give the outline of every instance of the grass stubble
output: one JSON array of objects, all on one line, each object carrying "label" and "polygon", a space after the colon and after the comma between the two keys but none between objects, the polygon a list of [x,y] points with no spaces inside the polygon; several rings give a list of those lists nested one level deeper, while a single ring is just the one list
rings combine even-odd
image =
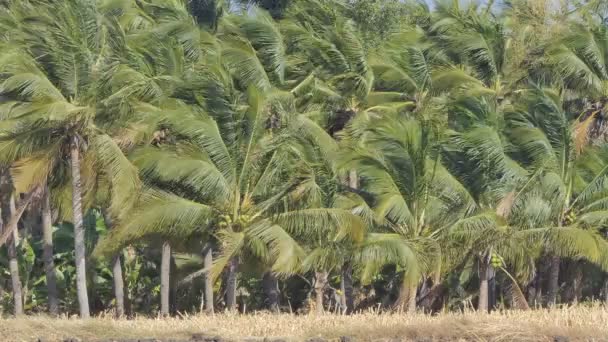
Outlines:
[{"label": "grass stubble", "polygon": [[544,309],[525,311],[497,311],[490,314],[483,314],[472,312],[439,314],[434,316],[419,314],[379,314],[371,312],[346,316],[330,314],[318,315],[299,315],[258,313],[248,314],[183,315],[176,318],[141,318],[116,320],[109,317],[102,317],[86,320],[71,318],[51,318],[43,316],[27,316],[20,318],[8,318],[0,320],[0,341],[37,341],[40,337],[45,341],[62,341],[67,338],[77,338],[83,341],[154,338],[159,339],[187,339],[198,332],[231,340],[241,340],[253,337],[281,338],[290,341],[301,341],[315,337],[334,339],[344,336],[367,341],[396,339],[406,341],[554,341],[564,337],[571,341],[608,341],[608,309],[601,305],[592,305],[551,309]]}]

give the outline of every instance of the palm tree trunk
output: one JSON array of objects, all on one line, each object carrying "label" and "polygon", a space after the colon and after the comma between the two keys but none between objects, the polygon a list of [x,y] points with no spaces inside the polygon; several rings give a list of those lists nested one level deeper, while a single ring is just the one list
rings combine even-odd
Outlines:
[{"label": "palm tree trunk", "polygon": [[212,256],[213,250],[212,246],[209,242],[204,249],[204,269],[207,270],[204,275],[204,291],[205,311],[209,314],[214,314],[214,302],[213,285],[213,281],[210,270],[211,270],[213,262],[213,258]]},{"label": "palm tree trunk", "polygon": [[[5,290],[3,282],[0,282],[0,298],[4,298],[6,290]],[[3,315],[4,313],[4,307],[2,306],[0,306],[0,315]]]},{"label": "palm tree trunk", "polygon": [[480,261],[479,266],[479,270],[480,286],[479,293],[478,312],[488,312],[489,296],[489,286],[488,271],[489,265],[486,257],[484,257]]},{"label": "palm tree trunk", "polygon": [[550,260],[550,264],[548,284],[547,299],[547,306],[554,306],[557,302],[557,298],[559,287],[559,278],[560,264],[560,260],[559,256],[553,256]]},{"label": "palm tree trunk", "polygon": [[414,313],[416,310],[417,289],[417,285],[414,285],[409,288],[408,299],[407,313]]},{"label": "palm tree trunk", "polygon": [[324,292],[327,286],[328,282],[328,274],[325,270],[320,272],[315,272],[315,285],[314,283],[315,290],[316,310],[317,314],[322,314],[324,311],[323,300],[324,296]]},{"label": "palm tree trunk", "polygon": [[533,307],[537,307],[539,300],[542,296],[541,276],[539,268],[537,269],[534,276],[532,280],[528,286],[528,293],[527,300]]},{"label": "palm tree trunk", "polygon": [[16,208],[13,195],[13,186],[11,182],[10,175],[7,169],[2,169],[0,172],[0,195],[2,195],[0,201],[2,205],[0,212],[0,220],[3,236],[6,236],[6,240],[9,263],[9,271],[11,278],[11,284],[13,293],[14,307],[14,312],[15,316],[23,314],[23,300],[21,284],[19,273],[19,268],[17,256],[16,243],[18,239],[18,233],[16,229],[9,232],[8,230],[12,229],[11,224],[12,216],[16,214]]},{"label": "palm tree trunk", "polygon": [[351,314],[354,309],[354,295],[352,273],[352,267],[349,263],[345,263],[342,268],[341,287],[341,301],[343,312],[346,314]]},{"label": "palm tree trunk", "polygon": [[576,261],[575,264],[575,273],[573,281],[573,300],[574,304],[575,304],[579,303],[581,298],[582,298],[583,280],[584,276],[583,271],[582,269],[583,265],[582,261]]},{"label": "palm tree trunk", "polygon": [[[124,280],[122,270],[122,264],[121,262],[120,253],[118,253],[113,257],[112,262],[113,288],[114,288],[116,311],[116,317],[119,318],[123,317],[125,314],[125,303]],[[112,219],[106,210],[102,210],[102,215],[107,229],[112,229],[113,227]]]},{"label": "palm tree trunk", "polygon": [[[343,313],[348,314],[352,313],[354,309],[354,292],[352,274],[352,266],[348,261],[342,266],[341,289],[341,302]],[[356,169],[350,169],[348,176],[348,184],[351,189],[358,189],[358,175]]]},{"label": "palm tree trunk", "polygon": [[399,296],[397,303],[397,307],[400,311],[405,309],[406,312],[411,313],[415,312],[416,310],[417,285],[410,285],[404,280],[401,285]]},{"label": "palm tree trunk", "polygon": [[489,311],[493,310],[496,306],[497,299],[496,282],[496,273],[494,268],[492,265],[488,265],[487,271],[488,275],[488,311]]},{"label": "palm tree trunk", "polygon": [[[170,277],[170,281],[169,290],[170,290],[169,303],[170,303],[169,310],[170,313],[174,313],[177,312],[177,288],[178,290],[177,281],[177,277]],[[175,260],[172,256],[170,259],[171,266],[169,267],[174,270],[178,269],[177,268],[175,261]]]},{"label": "palm tree trunk", "polygon": [[42,205],[42,220],[43,242],[43,260],[46,277],[48,302],[49,313],[56,316],[59,312],[59,305],[55,270],[54,259],[53,237],[52,216],[50,202],[50,194],[48,186],[44,190]]},{"label": "palm tree trunk", "polygon": [[602,291],[603,296],[604,306],[607,306],[608,304],[608,275],[604,274],[603,291]]},{"label": "palm tree trunk", "polygon": [[432,290],[429,279],[424,279],[423,278],[422,283],[418,292],[418,296],[420,297],[419,303],[420,302],[421,311],[424,312],[429,312],[430,310],[430,306],[432,303],[433,297],[432,299],[430,295]]},{"label": "palm tree trunk", "polygon": [[[19,272],[18,256],[16,246],[18,242],[18,231],[14,230],[11,238],[8,242],[8,247],[9,269],[11,277],[11,283],[13,292],[14,306],[14,314],[17,316],[23,314],[23,302],[22,287]],[[9,214],[7,220],[10,220],[11,216],[16,213],[16,207],[14,197],[12,194],[9,199]]]},{"label": "palm tree trunk", "polygon": [[226,279],[226,306],[227,310],[232,311],[236,309],[237,295],[236,293],[237,289],[237,282],[238,260],[235,256],[228,262],[228,267]]},{"label": "palm tree trunk", "polygon": [[279,313],[279,296],[280,294],[278,280],[274,273],[271,271],[266,271],[263,276],[263,288],[266,298],[266,306],[271,312],[275,313]]},{"label": "palm tree trunk", "polygon": [[113,281],[115,297],[116,307],[116,315],[119,319],[125,315],[125,305],[124,282],[120,254],[117,254],[112,261],[112,265]]},{"label": "palm tree trunk", "polygon": [[80,314],[81,318],[89,318],[90,314],[87,289],[86,276],[86,265],[85,234],[83,222],[82,201],[82,194],[80,168],[80,155],[78,139],[75,135],[72,139],[70,149],[72,180],[72,205],[73,213],[74,239],[76,270],[76,277],[77,293],[80,310]]},{"label": "palm tree trunk", "polygon": [[347,309],[346,298],[345,291],[346,293],[346,286],[344,276],[342,273],[340,284],[340,292],[339,299],[340,311],[342,314],[346,314]]},{"label": "palm tree trunk", "polygon": [[161,315],[165,316],[169,315],[170,308],[169,304],[170,290],[170,282],[171,248],[169,242],[164,242],[162,247],[161,268],[161,294],[160,292],[161,300]]},{"label": "palm tree trunk", "polygon": [[13,293],[14,305],[14,314],[18,316],[23,314],[23,303],[22,290],[20,278],[19,273],[19,268],[16,248],[14,236],[8,243],[9,270],[10,270],[12,289]]}]

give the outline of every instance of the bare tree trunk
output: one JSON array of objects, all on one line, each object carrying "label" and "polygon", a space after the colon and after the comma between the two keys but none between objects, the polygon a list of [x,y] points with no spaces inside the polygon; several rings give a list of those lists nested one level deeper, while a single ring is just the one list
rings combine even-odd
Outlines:
[{"label": "bare tree trunk", "polygon": [[170,279],[171,257],[171,247],[169,242],[164,242],[162,247],[161,268],[161,315],[165,316],[169,315],[170,308],[169,304],[170,290]]},{"label": "bare tree trunk", "polygon": [[416,306],[417,286],[408,284],[404,279],[401,285],[399,296],[397,302],[397,306],[398,310],[404,310],[409,313],[412,313],[416,311]]},{"label": "bare tree trunk", "polygon": [[351,314],[354,309],[354,295],[352,273],[352,267],[349,263],[345,263],[342,268],[341,287],[341,302],[343,313],[347,314]]},{"label": "bare tree trunk", "polygon": [[[169,301],[170,305],[169,310],[170,314],[175,314],[178,310],[178,301],[177,288],[178,290],[177,281],[177,277],[170,277],[170,283],[169,288],[170,292]],[[171,269],[176,270],[177,266],[173,257],[171,257],[170,260],[171,265]]]},{"label": "bare tree trunk", "polygon": [[116,307],[116,315],[119,319],[125,315],[125,305],[124,282],[120,254],[117,254],[112,261],[112,265],[113,281],[115,297]]},{"label": "bare tree trunk", "polygon": [[541,277],[539,268],[537,269],[534,276],[532,280],[528,286],[527,293],[527,300],[533,307],[537,307],[538,304],[542,295]]},{"label": "bare tree trunk", "polygon": [[486,257],[483,257],[479,263],[479,271],[480,285],[479,294],[478,311],[483,312],[488,312],[489,296],[488,272],[489,265]]},{"label": "bare tree trunk", "polygon": [[[119,318],[123,317],[125,314],[125,302],[124,281],[122,269],[122,265],[120,256],[120,252],[113,257],[112,262],[113,285],[115,297],[116,313],[116,317]],[[102,210],[102,215],[107,229],[113,229],[113,225],[112,220],[110,216],[106,210]]]},{"label": "bare tree trunk", "polygon": [[494,268],[490,263],[487,268],[488,280],[488,311],[492,311],[496,306],[497,302],[496,283],[496,276],[495,278],[496,273]]},{"label": "bare tree trunk", "polygon": [[0,201],[2,205],[0,211],[0,220],[2,235],[6,237],[7,248],[9,263],[9,270],[11,278],[11,282],[14,304],[14,314],[17,316],[23,314],[23,300],[21,284],[19,273],[16,245],[18,238],[18,233],[16,228],[13,229],[11,219],[17,214],[13,194],[14,190],[11,181],[9,171],[3,168],[0,172]]},{"label": "bare tree trunk", "polygon": [[603,288],[603,296],[604,306],[608,305],[608,277],[605,273],[604,277]]},{"label": "bare tree trunk", "polygon": [[53,236],[52,217],[50,201],[50,194],[48,186],[44,190],[42,205],[42,220],[43,242],[43,260],[46,277],[48,302],[49,313],[56,316],[59,312],[59,305],[54,259]]},{"label": "bare tree trunk", "polygon": [[[16,246],[18,242],[18,231],[14,230],[12,235],[9,239],[7,246],[9,262],[9,268],[11,279],[11,284],[13,293],[14,307],[14,314],[18,316],[23,314],[23,302],[22,287],[19,272],[18,256]],[[7,216],[6,214],[6,222],[10,221],[12,215],[16,214],[16,207],[14,199],[14,195],[11,194],[9,198],[9,211]]]},{"label": "bare tree trunk", "polygon": [[581,261],[576,261],[575,264],[575,273],[573,281],[573,300],[574,304],[575,304],[579,303],[582,296],[583,282],[584,275],[582,270],[583,264]]},{"label": "bare tree trunk", "polygon": [[209,242],[205,247],[204,252],[204,264],[203,268],[207,270],[204,275],[204,292],[205,310],[207,313],[214,314],[214,302],[213,285],[213,281],[210,270],[211,270],[213,262],[213,258],[212,256],[213,250],[212,246]]},{"label": "bare tree trunk", "polygon": [[280,293],[278,279],[272,271],[266,271],[263,276],[263,289],[265,294],[266,300],[266,306],[271,312],[276,313],[280,313],[279,301],[279,297]]},{"label": "bare tree trunk", "polygon": [[[341,289],[341,301],[342,309],[343,313],[347,314],[351,314],[354,310],[354,292],[352,274],[352,266],[348,261],[342,266]],[[348,184],[351,189],[358,189],[358,175],[356,169],[350,169],[348,176]]]},{"label": "bare tree trunk", "polygon": [[556,305],[559,288],[559,278],[560,264],[560,260],[559,256],[552,256],[550,260],[550,265],[548,281],[547,302],[547,306],[552,306]]},{"label": "bare tree trunk", "polygon": [[346,293],[345,295],[346,290],[346,286],[345,282],[344,275],[341,276],[340,287],[340,292],[339,299],[340,311],[342,314],[346,314],[347,309],[346,298]]},{"label": "bare tree trunk", "polygon": [[324,292],[327,286],[328,282],[328,274],[325,270],[320,272],[315,272],[315,281],[314,286],[315,290],[316,310],[317,314],[322,314],[324,311],[323,300],[324,296]]},{"label": "bare tree trunk", "polygon": [[[4,283],[2,282],[0,282],[0,298],[3,298],[5,294],[6,291],[4,287]],[[4,307],[2,306],[0,306],[0,314],[4,315]]]},{"label": "bare tree trunk", "polygon": [[[125,301],[125,313],[128,317],[133,315],[132,302],[132,294],[131,294],[129,286],[127,282],[127,278],[122,277],[125,281],[125,288],[126,290],[124,299]],[[128,258],[124,260],[131,260],[131,258],[135,258],[137,253],[135,248],[132,246],[127,246],[125,249],[127,257]]]},{"label": "bare tree trunk", "polygon": [[227,310],[232,311],[236,309],[237,295],[237,281],[238,261],[237,257],[233,257],[229,262],[228,267],[226,279],[226,306]]},{"label": "bare tree trunk", "polygon": [[19,268],[16,248],[14,236],[8,243],[9,270],[10,270],[12,289],[13,293],[14,305],[14,314],[18,316],[23,314],[23,303],[22,288],[19,273]]},{"label": "bare tree trunk", "polygon": [[416,284],[414,285],[409,288],[408,301],[407,312],[410,313],[414,313],[416,310],[417,289],[417,288]]},{"label": "bare tree trunk", "polygon": [[430,281],[431,280],[427,278],[423,278],[422,283],[418,292],[419,300],[418,299],[419,306],[422,312],[427,313],[425,312],[430,312],[430,308],[433,298],[432,299],[430,295],[432,288]]},{"label": "bare tree trunk", "polygon": [[77,293],[80,310],[80,314],[81,318],[89,318],[90,314],[87,289],[86,272],[86,265],[85,234],[83,222],[81,177],[80,170],[80,155],[78,137],[74,136],[72,139],[70,149],[72,180],[72,207],[73,211],[74,241],[75,253]]}]

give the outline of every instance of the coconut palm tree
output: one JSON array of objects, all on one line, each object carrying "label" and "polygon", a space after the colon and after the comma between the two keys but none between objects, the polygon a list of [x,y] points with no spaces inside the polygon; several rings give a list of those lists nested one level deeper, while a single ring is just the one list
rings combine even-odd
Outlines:
[{"label": "coconut palm tree", "polygon": [[[163,199],[183,196],[184,210],[169,212],[147,202],[140,215],[133,216],[118,235],[128,236],[134,232],[139,234],[169,225],[186,229],[204,229],[211,226],[223,250],[215,261],[212,274],[218,275],[227,265],[227,307],[233,310],[236,304],[236,271],[241,259],[247,256],[268,260],[276,274],[286,274],[295,270],[302,255],[302,249],[289,234],[316,234],[323,227],[361,227],[355,216],[343,210],[323,208],[284,209],[283,198],[301,182],[297,164],[297,154],[292,151],[284,128],[266,128],[271,116],[278,115],[283,125],[288,125],[290,119],[283,115],[280,99],[282,93],[270,94],[268,99],[252,89],[247,95],[247,102],[239,112],[228,105],[231,91],[224,83],[225,110],[208,113],[201,109],[183,104],[173,110],[164,122],[173,137],[184,139],[162,145],[144,147],[133,155],[133,162],[139,166],[143,175],[157,184],[172,184],[173,193],[155,197]],[[155,199],[169,206],[171,203]]]},{"label": "coconut palm tree", "polygon": [[[316,112],[296,113],[294,126],[297,130],[290,139],[292,144],[297,148],[299,157],[302,163],[299,165],[301,174],[305,179],[289,197],[287,207],[302,209],[324,207],[350,210],[354,214],[360,216],[358,208],[351,199],[347,191],[357,189],[356,177],[351,170],[341,170],[339,166],[339,143],[315,120]],[[346,231],[333,232],[329,230],[326,235],[317,235],[311,240],[308,236],[295,235],[294,237],[304,245],[308,256],[304,259],[302,271],[315,271],[315,289],[316,309],[318,313],[323,312],[324,308],[323,297],[328,285],[328,276],[336,269],[340,275],[341,283],[340,303],[342,312],[351,313],[354,309],[354,299],[352,286],[352,272],[355,254],[357,250],[356,246],[361,243],[362,236],[354,231],[348,235]],[[350,171],[348,185],[344,182],[345,174]],[[294,98],[292,108],[297,108]]]},{"label": "coconut palm tree", "polygon": [[[549,230],[547,251],[551,254],[551,266],[549,278],[548,299],[549,304],[556,304],[557,298],[560,257],[576,255],[601,264],[603,259],[602,240],[593,226],[593,222],[602,222],[603,218],[601,207],[606,169],[602,167],[601,155],[581,143],[577,136],[586,134],[569,121],[563,109],[561,97],[554,90],[533,88],[525,91],[517,98],[518,104],[508,116],[508,124],[507,133],[509,140],[514,147],[515,154],[521,163],[538,174],[544,196],[550,205],[548,209],[550,214],[547,224],[554,228]],[[589,171],[588,158],[593,159],[593,171]]]},{"label": "coconut palm tree", "polygon": [[[43,4],[24,2],[17,5],[17,9],[11,10],[15,33],[5,40],[0,66],[3,71],[2,93],[11,100],[4,108],[4,117],[1,150],[3,160],[16,163],[13,168],[20,188],[29,190],[38,184],[46,184],[49,178],[65,181],[65,175],[70,174],[75,246],[78,294],[82,318],[89,317],[88,298],[86,288],[86,270],[83,221],[83,169],[94,170],[96,165],[102,165],[111,176],[114,191],[119,191],[121,186],[128,186],[134,182],[125,178],[133,176],[133,172],[128,171],[129,165],[116,143],[95,124],[96,115],[102,111],[99,101],[109,93],[103,87],[111,70],[110,58],[107,53],[108,37],[96,34],[106,29],[100,25],[99,15],[94,4],[77,0],[68,2]],[[23,21],[27,18],[31,29],[23,30]],[[69,169],[64,165],[63,160],[69,161]],[[24,12],[33,15],[20,17]]]},{"label": "coconut palm tree", "polygon": [[467,191],[445,168],[440,161],[438,145],[434,142],[432,126],[427,122],[421,122],[402,115],[386,116],[372,121],[364,135],[362,147],[354,150],[346,157],[351,160],[361,176],[364,191],[373,195],[370,205],[380,222],[382,230],[368,238],[368,246],[364,247],[362,259],[366,265],[364,271],[368,277],[376,272],[384,264],[396,264],[404,275],[399,304],[411,311],[415,310],[417,286],[424,275],[436,274],[440,265],[441,248],[438,243],[437,237],[440,232],[458,219],[460,215],[470,211],[474,203]]},{"label": "coconut palm tree", "polygon": [[[487,279],[492,270],[489,262],[493,247],[488,245],[479,246],[478,241],[488,237],[486,230],[504,226],[504,217],[508,216],[499,209],[502,200],[513,199],[509,192],[511,186],[527,176],[526,171],[506,155],[502,139],[504,123],[503,113],[492,96],[478,97],[457,94],[449,105],[452,130],[448,132],[444,144],[443,157],[450,170],[463,183],[477,203],[477,211],[471,218],[467,217],[453,227],[447,237],[462,242],[475,244],[472,255],[478,259],[480,272],[480,299],[478,308],[485,311],[489,310],[487,300]],[[459,234],[478,234],[477,236],[468,235],[464,240]],[[476,229],[469,230],[474,224]]]}]

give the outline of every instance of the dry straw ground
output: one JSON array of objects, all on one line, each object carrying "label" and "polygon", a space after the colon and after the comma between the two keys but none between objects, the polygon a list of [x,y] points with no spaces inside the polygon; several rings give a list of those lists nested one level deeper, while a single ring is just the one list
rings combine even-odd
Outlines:
[{"label": "dry straw ground", "polygon": [[250,337],[279,337],[289,340],[299,341],[321,336],[327,339],[348,336],[367,341],[393,339],[419,341],[439,340],[444,341],[563,341],[567,340],[608,341],[608,309],[595,304],[595,306],[529,311],[496,312],[488,315],[473,313],[450,313],[433,316],[419,315],[378,314],[370,313],[347,316],[328,315],[308,316],[257,314],[246,315],[226,314],[217,314],[213,316],[185,316],[180,318],[156,319],[113,320],[109,318],[100,318],[82,321],[77,319],[51,319],[40,316],[0,320],[0,341],[36,341],[41,338],[46,341],[62,341],[70,336],[84,341],[151,338],[164,339],[186,339],[197,333],[217,335],[227,339],[240,340]]}]

